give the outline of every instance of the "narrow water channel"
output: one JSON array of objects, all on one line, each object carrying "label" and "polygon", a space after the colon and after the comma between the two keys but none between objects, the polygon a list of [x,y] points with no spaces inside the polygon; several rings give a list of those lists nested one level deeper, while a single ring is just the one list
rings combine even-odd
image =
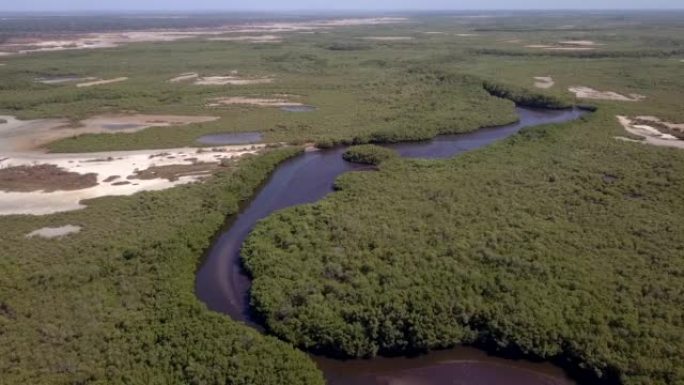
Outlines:
[{"label": "narrow water channel", "polygon": [[[240,250],[242,244],[257,222],[274,212],[292,206],[316,202],[332,192],[335,179],[343,173],[368,168],[343,161],[344,147],[304,153],[281,164],[254,198],[215,241],[197,275],[196,294],[209,308],[260,329],[250,318],[249,295],[250,281],[241,267]],[[411,358],[384,358],[343,361],[314,357],[330,385],[421,385],[442,384],[493,385],[566,385],[573,384],[559,368],[547,363],[537,363],[492,357],[476,349],[460,347]],[[471,133],[439,136],[430,141],[402,143],[386,146],[396,150],[402,157],[435,159],[452,157],[458,154],[479,148],[517,133],[522,128],[551,123],[559,123],[577,119],[585,113],[579,109],[549,110],[518,108],[519,122],[511,125],[481,129]]]}]

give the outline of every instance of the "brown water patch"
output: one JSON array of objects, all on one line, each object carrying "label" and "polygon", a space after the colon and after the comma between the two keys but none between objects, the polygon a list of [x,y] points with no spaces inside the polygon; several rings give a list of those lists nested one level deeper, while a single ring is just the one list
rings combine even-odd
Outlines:
[{"label": "brown water patch", "polygon": [[44,164],[33,166],[23,166],[11,167],[0,169],[0,191],[23,192],[43,191],[45,192],[78,190],[98,185],[97,180],[97,174],[93,173],[85,174],[81,174],[67,171],[54,165]]}]

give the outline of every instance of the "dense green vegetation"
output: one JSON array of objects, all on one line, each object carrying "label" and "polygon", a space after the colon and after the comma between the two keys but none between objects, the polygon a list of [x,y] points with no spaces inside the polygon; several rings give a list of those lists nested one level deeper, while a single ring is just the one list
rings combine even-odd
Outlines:
[{"label": "dense green vegetation", "polygon": [[[284,43],[258,44],[193,40],[0,58],[0,113],[27,119],[65,117],[76,121],[96,114],[131,112],[220,116],[218,121],[181,127],[154,127],[134,134],[86,135],[49,144],[50,151],[69,152],[194,146],[196,138],[209,133],[260,131],[268,142],[315,143],[322,146],[419,140],[514,121],[513,103],[558,108],[581,102],[598,106],[598,112],[583,122],[531,129],[484,150],[443,161],[395,160],[379,164],[379,172],[347,174],[337,181],[338,192],[318,204],[288,209],[263,221],[245,247],[246,264],[256,278],[252,302],[276,340],[207,310],[193,295],[194,271],[212,236],[276,165],[296,151],[279,150],[245,160],[206,182],[165,191],[94,200],[86,210],[38,217],[22,216],[0,217],[0,383],[73,384],[322,384],[321,374],[307,357],[286,343],[332,355],[355,356],[422,351],[463,343],[483,345],[494,351],[548,358],[627,385],[684,385],[684,206],[684,152],[613,140],[625,135],[614,115],[654,115],[671,122],[684,122],[684,54],[684,27],[680,13],[636,13],[548,14],[437,15],[413,14],[410,23],[334,29],[327,33],[282,33]],[[90,18],[14,19],[0,24],[0,37],[139,28],[212,27],[231,19],[227,16],[195,15],[190,20]],[[205,106],[214,97],[270,97],[279,93],[318,108],[310,113],[287,113],[277,109],[240,106],[213,108]],[[185,71],[222,76],[236,69],[243,76],[273,76],[275,83],[243,86],[205,87],[167,81]],[[39,84],[34,78],[61,75],[129,77],[129,81],[90,88]],[[643,102],[578,101],[567,91],[572,85],[647,96]],[[569,39],[588,39],[603,44],[593,51],[551,52],[525,47],[531,44],[550,44]],[[83,232],[60,239],[26,239],[24,235],[43,226],[82,225]],[[535,76],[552,76],[556,85],[546,90],[532,89]],[[412,41],[369,41],[367,36],[410,36]]]},{"label": "dense green vegetation", "polygon": [[562,109],[572,107],[570,103],[553,96],[546,95],[538,92],[533,92],[527,89],[520,87],[513,87],[506,85],[496,83],[489,81],[485,81],[483,84],[484,89],[492,95],[501,98],[507,99],[512,101],[519,105],[530,107],[539,108]]},{"label": "dense green vegetation", "polygon": [[374,165],[378,165],[384,161],[391,159],[397,156],[397,153],[393,150],[375,145],[359,145],[357,146],[353,146],[347,149],[343,154],[343,159],[349,162],[363,164]]},{"label": "dense green vegetation", "polygon": [[[247,200],[276,164],[293,154],[296,150],[276,150],[268,154],[242,161],[237,170],[224,172],[206,184],[181,187],[162,192],[144,193],[124,198],[104,198],[90,202],[86,210],[41,217],[1,217],[2,247],[0,258],[0,384],[271,384],[323,384],[322,376],[308,358],[287,345],[218,314],[209,311],[193,296],[194,274],[200,256],[224,221],[225,216],[236,213],[240,202]],[[61,226],[66,224],[83,226],[83,232],[57,240],[25,239],[26,234],[45,225]]]},{"label": "dense green vegetation", "polygon": [[684,384],[684,323],[684,208],[680,192],[684,191],[683,152],[615,141],[612,136],[620,133],[611,110],[605,110],[584,122],[524,130],[520,135],[484,150],[445,161],[403,161],[384,164],[377,173],[351,173],[337,181],[339,191],[318,204],[288,209],[269,218],[255,230],[242,251],[247,266],[255,278],[252,292],[253,304],[273,333],[304,348],[334,355],[357,357],[411,352],[469,343],[561,361],[571,368],[578,364],[601,378],[616,373],[624,384]]}]

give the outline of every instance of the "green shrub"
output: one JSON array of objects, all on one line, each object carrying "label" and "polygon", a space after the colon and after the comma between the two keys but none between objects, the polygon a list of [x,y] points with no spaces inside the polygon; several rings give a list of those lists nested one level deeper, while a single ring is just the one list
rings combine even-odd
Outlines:
[{"label": "green shrub", "polygon": [[397,156],[397,153],[393,150],[376,145],[370,144],[365,145],[359,145],[348,148],[342,155],[343,159],[349,162],[370,165],[377,165],[385,161],[393,158]]}]

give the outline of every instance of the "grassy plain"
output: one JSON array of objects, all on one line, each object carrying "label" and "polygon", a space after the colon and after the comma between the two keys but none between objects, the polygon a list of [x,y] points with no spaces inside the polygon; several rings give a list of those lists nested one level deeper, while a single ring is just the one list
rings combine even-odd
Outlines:
[{"label": "grassy plain", "polygon": [[[341,190],[318,204],[284,210],[263,222],[246,245],[247,264],[255,278],[253,301],[275,336],[301,347],[340,355],[359,356],[447,347],[461,342],[484,344],[584,367],[606,382],[615,379],[625,384],[684,384],[684,259],[683,152],[614,140],[613,136],[626,136],[614,115],[654,115],[673,122],[684,122],[684,53],[682,14],[505,14],[478,18],[449,15],[412,15],[409,24],[355,27],[314,34],[287,33],[282,44],[253,44],[196,40],[2,58],[0,69],[0,113],[27,118],[66,117],[76,120],[101,113],[126,111],[221,116],[219,121],[177,128],[151,128],[133,134],[87,135],[50,144],[49,150],[64,152],[176,147],[191,144],[206,133],[262,131],[268,141],[329,145],[427,138],[439,133],[461,132],[514,120],[513,103],[490,96],[481,86],[485,80],[542,100],[575,103],[567,88],[576,85],[647,96],[641,103],[589,101],[600,108],[593,116],[580,122],[532,129],[487,149],[446,161],[389,160],[375,173],[346,175],[337,182]],[[202,184],[120,198],[100,198],[81,211],[38,217],[0,217],[0,383],[140,383],[321,384],[323,379],[310,360],[290,346],[208,311],[193,295],[194,272],[202,254],[226,216],[234,215],[275,165],[295,150],[280,150],[242,161],[237,168]],[[299,114],[254,107],[207,108],[210,98],[229,96],[267,96],[283,93],[319,108],[314,112]],[[184,71],[221,76],[233,70],[249,76],[274,76],[274,84],[216,87],[167,83]],[[36,83],[34,78],[52,75],[129,77],[129,81],[85,89]],[[524,47],[568,39],[593,40],[604,45],[593,51],[548,51]],[[26,239],[24,235],[43,226],[81,225],[82,232],[59,240]],[[534,90],[534,76],[552,76],[557,85],[547,90]],[[413,40],[366,40],[368,36],[411,36]]]}]

